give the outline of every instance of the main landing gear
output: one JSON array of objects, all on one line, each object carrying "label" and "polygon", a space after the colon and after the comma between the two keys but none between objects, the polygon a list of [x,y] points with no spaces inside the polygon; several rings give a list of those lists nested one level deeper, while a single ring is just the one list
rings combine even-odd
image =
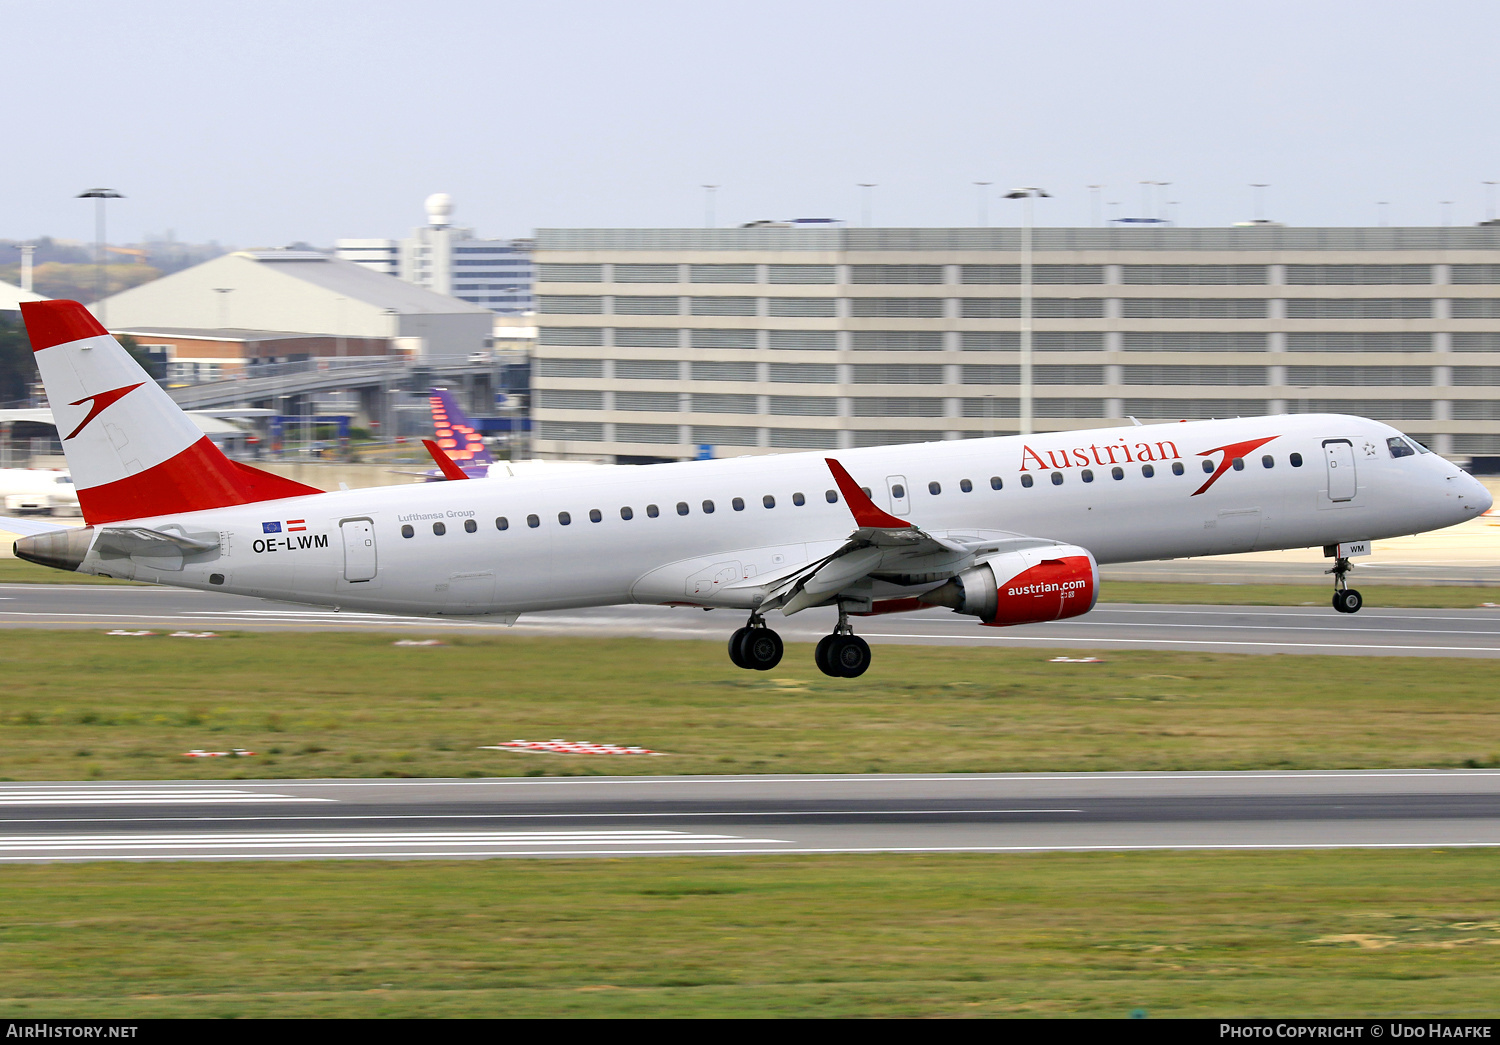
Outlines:
[{"label": "main landing gear", "polygon": [[782,640],[777,633],[767,627],[763,616],[756,612],[752,612],[746,626],[735,631],[729,641],[728,650],[731,661],[739,668],[765,671],[775,667],[781,661],[784,649]]},{"label": "main landing gear", "polygon": [[1332,597],[1333,608],[1338,612],[1352,614],[1358,612],[1364,603],[1360,591],[1347,587],[1347,575],[1352,568],[1349,558],[1336,558],[1335,567],[1324,572],[1335,575],[1335,590]]},{"label": "main landing gear", "polygon": [[824,674],[834,677],[854,678],[863,674],[871,664],[871,651],[865,640],[853,634],[845,609],[841,603],[839,609],[839,620],[834,632],[820,640],[815,650],[815,663]]}]

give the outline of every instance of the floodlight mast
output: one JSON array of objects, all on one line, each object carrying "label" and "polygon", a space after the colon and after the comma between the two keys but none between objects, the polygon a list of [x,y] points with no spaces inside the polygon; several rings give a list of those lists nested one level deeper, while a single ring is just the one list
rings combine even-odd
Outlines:
[{"label": "floodlight mast", "polygon": [[93,188],[79,194],[74,198],[90,198],[96,200],[96,269],[95,306],[98,311],[97,317],[101,325],[105,325],[104,304],[106,282],[105,277],[105,213],[104,204],[107,199],[124,198],[114,190],[106,188]]},{"label": "floodlight mast", "polygon": [[1032,200],[1039,197],[1050,198],[1050,193],[1038,187],[1022,187],[1005,194],[1004,199],[1023,199],[1023,219],[1021,243],[1021,281],[1022,287],[1020,341],[1020,434],[1029,435],[1033,432],[1032,318]]}]

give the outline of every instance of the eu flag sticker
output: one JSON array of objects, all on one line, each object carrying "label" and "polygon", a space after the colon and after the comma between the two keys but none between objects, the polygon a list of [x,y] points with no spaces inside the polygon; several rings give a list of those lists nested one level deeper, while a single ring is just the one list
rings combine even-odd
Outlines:
[{"label": "eu flag sticker", "polygon": [[279,521],[262,523],[263,533],[268,534],[281,532],[282,527]]}]

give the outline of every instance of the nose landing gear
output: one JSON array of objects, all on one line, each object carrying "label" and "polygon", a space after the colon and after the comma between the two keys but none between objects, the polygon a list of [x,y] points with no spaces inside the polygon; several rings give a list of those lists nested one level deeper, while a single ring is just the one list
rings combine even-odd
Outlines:
[{"label": "nose landing gear", "polygon": [[765,671],[775,667],[781,661],[784,651],[783,642],[777,633],[767,627],[763,616],[756,612],[752,612],[746,626],[734,632],[729,641],[728,650],[731,661],[739,668]]},{"label": "nose landing gear", "polygon": [[839,621],[834,632],[820,640],[815,650],[815,663],[824,674],[834,677],[853,678],[863,674],[869,668],[872,658],[869,646],[863,639],[853,634],[846,611],[841,603],[839,609]]},{"label": "nose landing gear", "polygon": [[1347,575],[1352,568],[1349,558],[1340,557],[1336,559],[1334,568],[1324,572],[1335,576],[1335,590],[1332,597],[1332,606],[1338,612],[1352,614],[1358,612],[1364,603],[1360,591],[1347,587]]}]

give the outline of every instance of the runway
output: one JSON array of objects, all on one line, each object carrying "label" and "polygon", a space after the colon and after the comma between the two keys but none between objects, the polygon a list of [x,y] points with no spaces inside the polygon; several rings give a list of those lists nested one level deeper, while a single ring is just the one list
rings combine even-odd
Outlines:
[{"label": "runway", "polygon": [[[1451,610],[1382,608],[1373,590],[1366,608],[1357,615],[1335,614],[1321,589],[1309,588],[1310,607],[1260,607],[1100,604],[1091,614],[1071,620],[1007,628],[985,628],[972,619],[941,609],[855,620],[856,631],[873,643],[1079,649],[1152,649],[1252,653],[1500,657],[1500,607]],[[723,641],[744,619],[734,611],[640,606],[554,611],[523,616],[513,629],[484,618],[405,617],[325,610],[233,596],[154,587],[0,584],[0,629],[17,627],[101,629],[363,631],[437,633],[454,630],[499,634],[596,635]],[[787,618],[773,613],[769,623],[789,642],[814,642],[832,629],[833,612],[822,608]]]},{"label": "runway", "polygon": [[[320,780],[14,784],[0,785],[0,862],[122,860],[371,859],[789,854],[885,852],[988,852],[1457,847],[1500,847],[1500,770],[1312,772],[656,777],[528,777],[479,780]],[[516,755],[547,758],[552,769],[577,768],[576,758]]]}]

